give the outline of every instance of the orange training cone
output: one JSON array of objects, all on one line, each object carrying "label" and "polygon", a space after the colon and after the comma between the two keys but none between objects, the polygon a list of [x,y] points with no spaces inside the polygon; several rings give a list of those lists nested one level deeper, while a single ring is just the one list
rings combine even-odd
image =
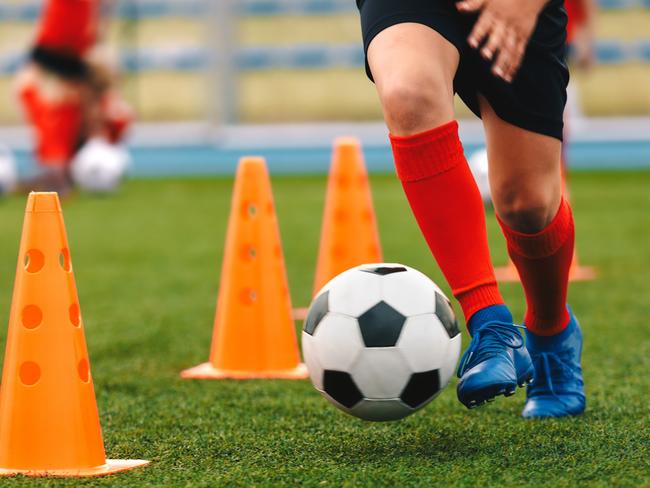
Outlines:
[{"label": "orange training cone", "polygon": [[0,475],[58,476],[65,477],[99,476],[126,470],[149,463],[141,460],[106,460],[105,455],[84,333],[60,204],[56,193],[32,193],[28,197],[11,310],[0,396]]},{"label": "orange training cone", "polygon": [[273,378],[299,379],[307,377],[307,369],[300,361],[292,313],[284,261],[268,172],[263,158],[248,157],[241,160],[237,172],[228,226],[210,357],[209,361],[180,373],[183,378],[219,379],[224,378],[238,379]]},{"label": "orange training cone", "polygon": [[[360,144],[357,139],[350,137],[336,139],[334,149],[328,182],[318,259],[314,285],[314,295],[330,280],[347,269],[366,263],[381,262],[382,256],[371,192],[367,173]],[[295,319],[304,319],[307,309],[297,309],[294,313]]]}]

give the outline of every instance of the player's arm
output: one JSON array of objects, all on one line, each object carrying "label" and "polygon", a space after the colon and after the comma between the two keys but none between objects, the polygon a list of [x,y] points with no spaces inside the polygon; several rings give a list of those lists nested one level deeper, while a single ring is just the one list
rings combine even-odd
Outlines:
[{"label": "player's arm", "polygon": [[489,60],[495,59],[492,69],[494,75],[511,82],[521,63],[528,43],[536,25],[538,16],[549,0],[462,0],[456,4],[459,11],[466,13],[481,12],[478,19],[468,38],[469,45],[477,50],[484,42],[481,52],[482,56]]}]

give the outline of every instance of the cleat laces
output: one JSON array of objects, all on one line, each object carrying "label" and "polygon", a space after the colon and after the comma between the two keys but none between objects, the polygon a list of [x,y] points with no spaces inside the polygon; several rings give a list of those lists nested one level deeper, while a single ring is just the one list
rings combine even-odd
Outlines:
[{"label": "cleat laces", "polygon": [[482,362],[500,353],[504,347],[509,347],[513,349],[518,349],[524,346],[524,342],[522,337],[516,330],[526,328],[520,325],[499,321],[490,321],[485,324],[475,333],[469,346],[461,358],[457,373],[459,379],[469,369]]}]

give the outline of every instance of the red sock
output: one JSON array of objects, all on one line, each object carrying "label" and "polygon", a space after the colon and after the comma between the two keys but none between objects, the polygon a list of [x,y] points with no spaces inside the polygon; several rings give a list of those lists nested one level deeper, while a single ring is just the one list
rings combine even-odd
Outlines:
[{"label": "red sock", "polygon": [[541,232],[534,234],[524,234],[513,230],[499,220],[507,241],[508,252],[518,271],[525,291],[527,306],[525,325],[534,333],[540,335],[554,335],[564,330],[570,319],[566,306],[569,271],[573,257],[575,232],[571,208],[567,201],[563,199],[557,214],[551,223]]},{"label": "red sock", "polygon": [[421,230],[436,260],[462,307],[466,320],[479,310],[489,306],[503,303],[495,278],[488,247],[484,208],[478,189],[465,159],[458,133],[458,123],[454,121],[417,135],[401,137],[390,135],[397,173]]}]

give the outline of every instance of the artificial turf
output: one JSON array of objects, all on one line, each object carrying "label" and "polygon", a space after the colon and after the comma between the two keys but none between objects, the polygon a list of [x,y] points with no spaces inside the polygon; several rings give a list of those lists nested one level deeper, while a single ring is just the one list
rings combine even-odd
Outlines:
[{"label": "artificial turf", "polygon": [[[111,458],[142,458],[154,461],[148,467],[113,476],[87,480],[1,479],[6,486],[39,485],[259,486],[359,486],[382,485],[405,486],[520,486],[648,486],[650,482],[650,279],[650,224],[650,173],[578,173],[571,179],[581,261],[599,268],[598,281],[574,284],[569,295],[583,326],[585,338],[584,366],[589,410],[580,418],[529,422],[519,418],[524,392],[470,412],[456,401],[454,382],[424,410],[398,423],[372,424],[349,417],[332,407],[305,381],[181,381],[178,371],[207,359],[232,180],[223,179],[174,181],[133,181],[111,198],[75,196],[64,203],[64,213],[85,325],[107,454]],[[324,177],[278,177],[273,183],[294,304],[307,305],[312,282],[325,186]],[[403,262],[422,270],[442,284],[442,280],[413,221],[399,187],[393,176],[374,176],[372,182],[385,260]],[[0,317],[8,317],[25,198],[14,197],[0,202]],[[503,242],[492,216],[488,217],[495,264],[506,262]],[[517,318],[523,313],[523,296],[517,284],[501,287]]]}]

